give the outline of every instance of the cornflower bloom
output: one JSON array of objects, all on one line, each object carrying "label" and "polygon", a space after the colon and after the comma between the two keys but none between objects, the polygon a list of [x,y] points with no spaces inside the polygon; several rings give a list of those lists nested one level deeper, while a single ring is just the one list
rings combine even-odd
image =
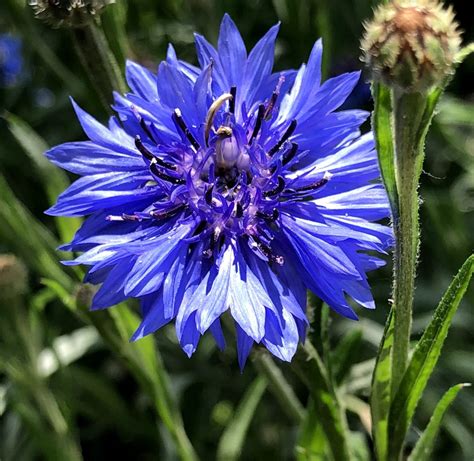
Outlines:
[{"label": "cornflower bloom", "polygon": [[242,368],[254,343],[261,344],[281,360],[290,361],[307,327],[306,296],[308,288],[343,316],[357,318],[348,301],[348,297],[366,308],[375,308],[365,273],[384,263],[366,250],[385,251],[392,239],[391,229],[375,222],[389,215],[386,193],[378,180],[380,176],[372,134],[361,135],[359,127],[370,114],[359,110],[337,111],[359,80],[359,72],[345,74],[321,83],[322,41],[316,42],[307,63],[297,71],[272,72],[275,41],[279,26],[273,26],[248,54],[234,22],[226,15],[222,21],[217,50],[200,35],[196,35],[199,68],[179,60],[171,46],[156,75],[132,61],[127,63],[127,80],[132,92],[124,96],[116,94],[114,108],[117,114],[104,127],[74,103],[74,108],[89,141],[62,144],[46,153],[50,160],[64,169],[83,176],[66,190],[48,214],[74,216],[90,215],[65,250],[85,252],[69,264],[90,265],[85,281],[102,284],[93,301],[92,309],[106,308],[131,297],[141,299],[143,319],[132,339],[142,338],[175,319],[177,337],[188,357],[195,351],[201,335],[210,330],[220,348],[225,347],[220,317],[228,311],[235,322],[239,363]]}]

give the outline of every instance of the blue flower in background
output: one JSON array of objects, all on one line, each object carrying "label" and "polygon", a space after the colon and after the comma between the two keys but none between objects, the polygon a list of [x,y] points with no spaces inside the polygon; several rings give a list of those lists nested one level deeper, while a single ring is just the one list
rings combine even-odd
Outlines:
[{"label": "blue flower in background", "polygon": [[85,281],[102,285],[93,301],[92,309],[106,308],[131,297],[141,299],[143,320],[132,339],[142,338],[175,319],[178,341],[189,356],[195,351],[201,335],[210,330],[220,348],[225,347],[220,318],[227,311],[235,322],[239,361],[242,367],[254,343],[263,344],[272,354],[289,362],[306,333],[306,290],[310,289],[339,313],[353,319],[357,318],[347,298],[367,308],[375,308],[365,273],[384,264],[367,251],[385,252],[392,240],[391,229],[375,222],[389,215],[388,201],[381,183],[372,134],[361,135],[359,127],[370,114],[360,110],[337,111],[358,82],[359,72],[345,74],[321,83],[322,41],[316,42],[307,63],[297,71],[272,72],[275,41],[279,26],[273,26],[248,54],[234,22],[226,15],[222,21],[217,50],[200,35],[196,35],[199,68],[178,60],[171,46],[156,75],[132,61],[127,63],[127,79],[132,92],[124,96],[115,95],[115,116],[104,127],[74,103],[75,110],[89,141],[62,144],[47,152],[48,159],[62,168],[82,176],[61,195],[48,214],[72,216],[91,215],[64,249],[84,253],[69,264],[90,265]]},{"label": "blue flower in background", "polygon": [[23,70],[22,43],[20,39],[7,34],[0,34],[0,87],[11,87],[18,83],[21,77]]}]

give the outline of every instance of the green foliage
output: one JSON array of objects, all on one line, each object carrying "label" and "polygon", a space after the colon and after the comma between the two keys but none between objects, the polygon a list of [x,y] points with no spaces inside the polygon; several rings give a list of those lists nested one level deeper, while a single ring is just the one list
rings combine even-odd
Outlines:
[{"label": "green foliage", "polygon": [[466,384],[459,384],[449,389],[444,395],[436,407],[434,412],[427,427],[421,436],[414,448],[407,461],[429,461],[433,450],[437,434],[438,434],[443,417],[445,413],[461,389],[467,386]]},{"label": "green foliage", "polygon": [[456,276],[440,302],[428,327],[417,344],[399,388],[393,399],[391,407],[388,431],[390,435],[389,448],[390,459],[397,459],[403,447],[403,442],[419,401],[438,360],[453,317],[469,285],[474,269],[474,255],[470,255]]},{"label": "green foliage", "polygon": [[[71,31],[49,29],[33,19],[23,0],[0,1],[0,29],[23,37],[26,71],[24,82],[14,88],[0,90],[0,253],[11,252],[28,266],[30,291],[24,298],[21,322],[12,323],[12,309],[0,302],[0,456],[1,460],[76,459],[86,458],[163,459],[263,459],[310,461],[387,459],[389,444],[395,457],[405,439],[412,446],[411,426],[422,427],[430,420],[409,459],[470,460],[474,451],[470,434],[474,429],[472,394],[452,387],[436,406],[447,384],[473,380],[470,345],[474,320],[472,310],[461,308],[454,319],[441,358],[438,353],[466,282],[467,268],[455,279],[461,284],[447,293],[430,325],[433,307],[439,298],[436,287],[447,286],[450,278],[472,247],[472,173],[473,105],[463,84],[470,78],[462,66],[447,96],[439,88],[430,93],[422,124],[424,137],[436,105],[439,112],[429,133],[426,160],[421,188],[424,203],[421,209],[422,243],[414,324],[415,335],[427,327],[396,396],[391,394],[392,314],[389,319],[370,384],[376,351],[387,311],[390,282],[389,270],[379,270],[371,281],[378,307],[375,312],[362,311],[359,325],[336,317],[325,307],[311,325],[309,335],[315,346],[301,350],[293,369],[260,352],[253,354],[243,374],[239,371],[231,338],[226,352],[219,352],[205,336],[192,360],[181,354],[173,328],[165,328],[154,336],[130,344],[129,338],[139,322],[135,304],[121,305],[107,311],[90,312],[77,291],[83,269],[71,270],[61,265],[57,245],[70,239],[81,221],[76,218],[49,218],[42,213],[74,178],[51,165],[42,154],[51,145],[84,137],[70,107],[68,95],[103,120],[111,108],[104,106],[75,51]],[[180,57],[196,64],[192,32],[205,33],[214,42],[223,12],[229,12],[240,26],[247,44],[252,46],[267,28],[281,19],[281,31],[277,45],[276,68],[297,67],[306,59],[315,40],[322,34],[325,48],[323,76],[357,69],[362,19],[369,17],[373,1],[249,1],[119,0],[101,16],[103,56],[113,58],[122,73],[126,57],[153,68],[164,58],[168,42],[173,42]],[[391,100],[388,90],[379,84],[372,89],[377,101],[374,119],[381,170],[388,188],[393,214],[397,216],[398,194],[392,165],[394,154],[390,121]],[[376,454],[368,453],[368,434],[372,429]],[[113,65],[114,79],[123,80]],[[459,60],[470,52],[467,46]],[[466,302],[474,301],[466,292]]]}]

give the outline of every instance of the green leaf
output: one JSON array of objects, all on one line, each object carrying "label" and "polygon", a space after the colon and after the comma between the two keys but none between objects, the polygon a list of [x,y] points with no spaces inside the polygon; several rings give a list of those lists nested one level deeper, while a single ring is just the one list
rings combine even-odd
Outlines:
[{"label": "green leaf", "polygon": [[439,358],[441,350],[453,317],[467,289],[474,270],[474,255],[471,255],[465,262],[449,287],[435,311],[431,321],[418,343],[390,408],[389,431],[390,435],[389,448],[390,459],[397,459],[403,447],[404,438],[411,423],[417,405]]},{"label": "green leaf", "polygon": [[245,442],[245,437],[257,407],[264,393],[267,386],[267,382],[262,376],[258,376],[247,390],[235,413],[235,415],[229,423],[220,439],[217,451],[217,461],[233,461],[239,459],[243,447]]},{"label": "green leaf", "polygon": [[376,148],[378,156],[379,164],[383,181],[390,203],[393,217],[398,216],[398,195],[395,174],[394,147],[392,136],[392,128],[391,115],[392,111],[391,90],[386,86],[380,83],[373,83],[372,90],[374,101],[374,110],[372,118],[372,127],[374,131]]},{"label": "green leaf", "polygon": [[391,363],[391,356],[393,344],[393,330],[394,326],[393,317],[393,310],[391,310],[387,319],[383,336],[378,353],[372,379],[370,403],[372,419],[372,433],[375,445],[375,449],[378,460],[382,461],[386,459],[388,447],[388,434],[387,430],[388,426],[391,394],[391,380],[392,376]]},{"label": "green leaf", "polygon": [[[10,113],[6,113],[4,117],[8,123],[9,130],[28,156],[32,164],[34,165],[44,187],[50,205],[55,203],[59,194],[63,192],[70,184],[70,182],[65,172],[53,165],[43,154],[49,149],[46,143],[27,123],[18,117]],[[62,241],[70,241],[81,222],[80,218],[66,218],[56,217],[56,221],[60,237]]]},{"label": "green leaf", "polygon": [[407,461],[430,461],[431,457],[431,453],[433,449],[436,437],[440,428],[443,417],[445,413],[461,389],[469,385],[464,383],[465,384],[459,384],[450,388],[443,396],[437,405],[427,427],[416,444]]},{"label": "green leaf", "polygon": [[72,280],[67,274],[59,262],[56,250],[58,243],[56,239],[46,227],[34,218],[30,211],[16,198],[4,177],[0,174],[0,240],[13,252],[20,256],[26,263],[40,274],[56,281],[67,289],[72,287]]},{"label": "green leaf", "polygon": [[333,369],[334,379],[336,383],[340,383],[350,371],[352,366],[356,362],[363,336],[361,329],[354,328],[344,335],[331,355],[331,360],[333,363]]},{"label": "green leaf", "polygon": [[301,426],[298,441],[295,449],[297,461],[323,461],[327,459],[327,454],[328,448],[325,433],[322,426],[321,419],[313,399],[310,399],[307,406],[306,416]]}]

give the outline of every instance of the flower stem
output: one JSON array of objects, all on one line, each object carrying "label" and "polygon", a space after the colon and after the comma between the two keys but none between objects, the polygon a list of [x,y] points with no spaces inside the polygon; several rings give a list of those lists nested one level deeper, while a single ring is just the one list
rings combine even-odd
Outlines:
[{"label": "flower stem", "polygon": [[115,58],[110,48],[102,28],[97,24],[93,22],[81,28],[72,29],[73,40],[76,51],[86,71],[104,106],[108,109],[108,103],[113,91],[126,92],[126,86],[122,74]]},{"label": "flower stem", "polygon": [[270,389],[281,405],[281,407],[286,413],[291,420],[298,424],[303,421],[305,412],[301,404],[293,390],[284,377],[281,371],[267,352],[262,350],[256,350],[252,355],[252,361],[259,373],[267,379]]},{"label": "flower stem", "polygon": [[418,188],[423,160],[423,134],[420,129],[426,104],[426,97],[419,93],[399,93],[394,89],[393,98],[395,153],[395,170],[398,193],[399,211],[398,216],[394,216],[394,231],[396,240],[394,258],[394,282],[393,291],[394,313],[393,377],[392,382],[392,396],[398,387],[407,366],[411,328],[414,290],[414,284],[419,243],[419,207]]},{"label": "flower stem", "polygon": [[307,341],[299,347],[291,365],[295,372],[307,387],[313,399],[319,415],[323,424],[323,429],[334,461],[350,461],[352,458],[348,443],[348,436],[349,432],[344,412],[340,404],[338,396],[331,382],[330,377],[322,359],[317,351],[309,341]]}]

